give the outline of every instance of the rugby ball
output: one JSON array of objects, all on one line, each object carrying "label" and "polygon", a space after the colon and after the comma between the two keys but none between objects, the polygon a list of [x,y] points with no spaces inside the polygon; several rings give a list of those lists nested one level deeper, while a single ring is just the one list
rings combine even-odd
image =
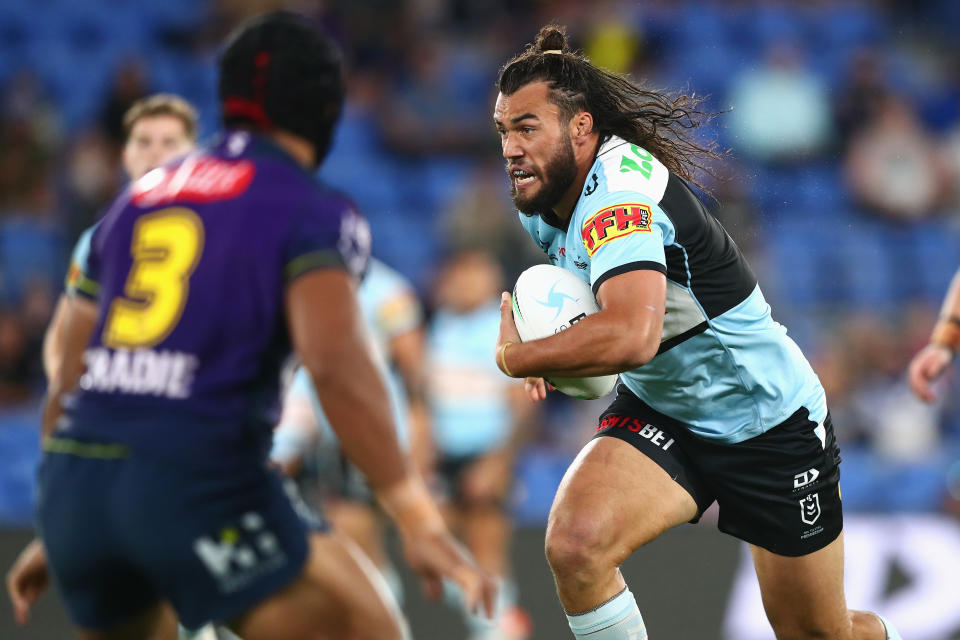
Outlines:
[{"label": "rugby ball", "polygon": [[[596,313],[599,309],[590,286],[574,274],[560,267],[548,264],[541,264],[529,268],[520,274],[513,290],[512,301],[513,317],[521,339],[525,342],[547,337],[569,328],[590,314]],[[570,396],[585,399],[599,398],[608,394],[614,389],[618,375],[612,374],[602,376],[575,378],[552,378],[548,380],[556,389]]]}]

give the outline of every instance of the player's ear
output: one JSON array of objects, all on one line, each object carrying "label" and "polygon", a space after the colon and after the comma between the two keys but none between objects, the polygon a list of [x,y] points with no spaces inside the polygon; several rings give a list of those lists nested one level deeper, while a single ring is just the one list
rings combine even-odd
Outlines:
[{"label": "player's ear", "polygon": [[590,113],[585,111],[581,111],[575,115],[571,121],[572,136],[577,138],[585,136],[593,132],[593,119]]}]

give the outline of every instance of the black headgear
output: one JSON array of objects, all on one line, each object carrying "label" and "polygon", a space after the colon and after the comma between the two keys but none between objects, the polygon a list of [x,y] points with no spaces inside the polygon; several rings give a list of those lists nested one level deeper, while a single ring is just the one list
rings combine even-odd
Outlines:
[{"label": "black headgear", "polygon": [[225,125],[246,124],[260,130],[283,129],[309,140],[315,145],[317,164],[325,157],[330,145],[334,129],[342,108],[344,89],[340,54],[336,45],[304,17],[288,12],[278,11],[259,16],[245,23],[229,36],[220,61],[219,93]]}]

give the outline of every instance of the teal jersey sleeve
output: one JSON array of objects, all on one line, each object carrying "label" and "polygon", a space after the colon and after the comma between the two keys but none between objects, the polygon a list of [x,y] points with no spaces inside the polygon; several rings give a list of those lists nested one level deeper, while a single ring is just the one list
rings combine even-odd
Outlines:
[{"label": "teal jersey sleeve", "polygon": [[389,360],[389,342],[392,338],[420,327],[424,320],[423,311],[413,287],[405,277],[390,267],[376,259],[371,258],[367,274],[359,291],[359,301],[366,319],[385,358]]},{"label": "teal jersey sleeve", "polygon": [[91,274],[89,265],[91,249],[92,237],[97,225],[93,225],[82,232],[72,252],[68,271],[65,281],[65,294],[71,297],[78,296],[95,300],[99,292],[99,285]]},{"label": "teal jersey sleeve", "polygon": [[576,221],[581,242],[590,262],[590,283],[595,293],[603,281],[615,275],[637,269],[653,269],[666,274],[665,246],[673,241],[674,227],[669,218],[655,202],[638,192],[619,191],[606,194],[578,212]]}]

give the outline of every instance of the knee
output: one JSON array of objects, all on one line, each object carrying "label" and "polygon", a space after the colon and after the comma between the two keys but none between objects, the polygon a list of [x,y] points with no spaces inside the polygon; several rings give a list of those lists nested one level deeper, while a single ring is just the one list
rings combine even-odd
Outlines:
[{"label": "knee", "polygon": [[582,518],[552,517],[549,523],[545,540],[545,555],[550,566],[557,578],[584,574],[588,575],[601,572],[610,567],[615,567],[620,563],[610,557],[614,539],[613,532],[603,522]]}]

